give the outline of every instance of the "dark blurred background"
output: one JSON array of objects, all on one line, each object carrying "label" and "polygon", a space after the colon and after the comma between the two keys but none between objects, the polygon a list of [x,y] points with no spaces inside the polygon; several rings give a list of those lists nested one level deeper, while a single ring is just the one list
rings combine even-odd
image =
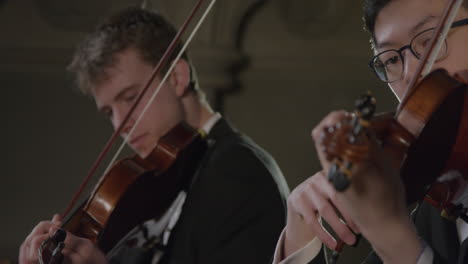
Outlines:
[{"label": "dark blurred background", "polygon": [[[321,1],[299,0],[219,0],[189,49],[204,89],[211,103],[240,130],[249,135],[274,156],[285,174],[291,189],[317,171],[319,167],[310,135],[311,130],[330,110],[343,109],[352,110],[355,98],[369,90],[377,97],[379,112],[395,108],[396,102],[389,90],[375,78],[367,67],[367,62],[372,55],[367,35],[362,28],[361,1],[337,0]],[[20,243],[39,220],[51,218],[54,212],[62,212],[98,153],[111,133],[111,126],[96,112],[93,101],[77,93],[65,68],[77,43],[103,16],[129,5],[141,5],[158,10],[179,26],[196,0],[99,0],[64,1],[60,0],[0,0],[0,76],[2,112],[6,118],[2,132],[6,145],[1,162],[5,168],[0,185],[0,261],[16,260]],[[364,242],[360,249],[345,251],[355,259],[346,263],[358,263],[367,249]]]}]

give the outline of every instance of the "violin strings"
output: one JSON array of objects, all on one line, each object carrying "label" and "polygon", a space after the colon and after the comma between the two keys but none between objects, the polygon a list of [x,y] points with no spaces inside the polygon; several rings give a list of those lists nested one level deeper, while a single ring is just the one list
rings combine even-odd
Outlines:
[{"label": "violin strings", "polygon": [[198,30],[201,25],[212,8],[216,0],[212,0],[200,19],[184,44],[180,51],[176,57],[173,61],[169,69],[166,73],[155,91],[152,95],[150,99],[145,106],[142,112],[120,146],[118,150],[113,157],[111,161],[108,165],[106,169],[104,174],[106,174],[111,168],[114,163],[115,162],[131,136],[144,115],[149,108],[172,71],[175,66]]}]

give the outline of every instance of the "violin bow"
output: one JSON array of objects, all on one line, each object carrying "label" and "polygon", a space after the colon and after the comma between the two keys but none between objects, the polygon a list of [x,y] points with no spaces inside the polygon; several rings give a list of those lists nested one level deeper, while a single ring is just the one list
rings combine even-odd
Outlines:
[{"label": "violin bow", "polygon": [[400,112],[410,96],[415,90],[418,81],[422,79],[430,73],[439,52],[447,36],[451,26],[455,18],[457,13],[461,6],[464,0],[451,0],[445,8],[443,15],[440,20],[438,25],[435,30],[434,35],[431,40],[429,46],[426,50],[418,66],[416,71],[411,80],[406,91],[403,96],[401,102],[398,107],[395,116],[398,116]]}]

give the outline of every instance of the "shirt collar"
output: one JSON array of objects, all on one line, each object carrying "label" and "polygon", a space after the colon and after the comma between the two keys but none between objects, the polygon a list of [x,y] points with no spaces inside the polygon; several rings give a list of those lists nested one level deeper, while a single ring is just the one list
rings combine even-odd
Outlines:
[{"label": "shirt collar", "polygon": [[206,134],[209,134],[211,130],[214,126],[221,118],[221,114],[218,112],[217,112],[211,116],[205,123],[201,128]]}]

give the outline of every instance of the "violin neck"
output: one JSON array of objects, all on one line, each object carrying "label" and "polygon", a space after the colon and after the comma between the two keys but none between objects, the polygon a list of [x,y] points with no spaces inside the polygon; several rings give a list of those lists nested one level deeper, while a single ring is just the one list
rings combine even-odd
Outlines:
[{"label": "violin neck", "polygon": [[415,140],[414,136],[397,121],[395,119],[393,113],[387,113],[383,114],[376,115],[372,120],[371,125],[373,130],[376,135],[377,139],[381,141],[381,145],[386,153],[391,156],[395,167],[400,168],[404,160],[407,151],[410,146]]}]

